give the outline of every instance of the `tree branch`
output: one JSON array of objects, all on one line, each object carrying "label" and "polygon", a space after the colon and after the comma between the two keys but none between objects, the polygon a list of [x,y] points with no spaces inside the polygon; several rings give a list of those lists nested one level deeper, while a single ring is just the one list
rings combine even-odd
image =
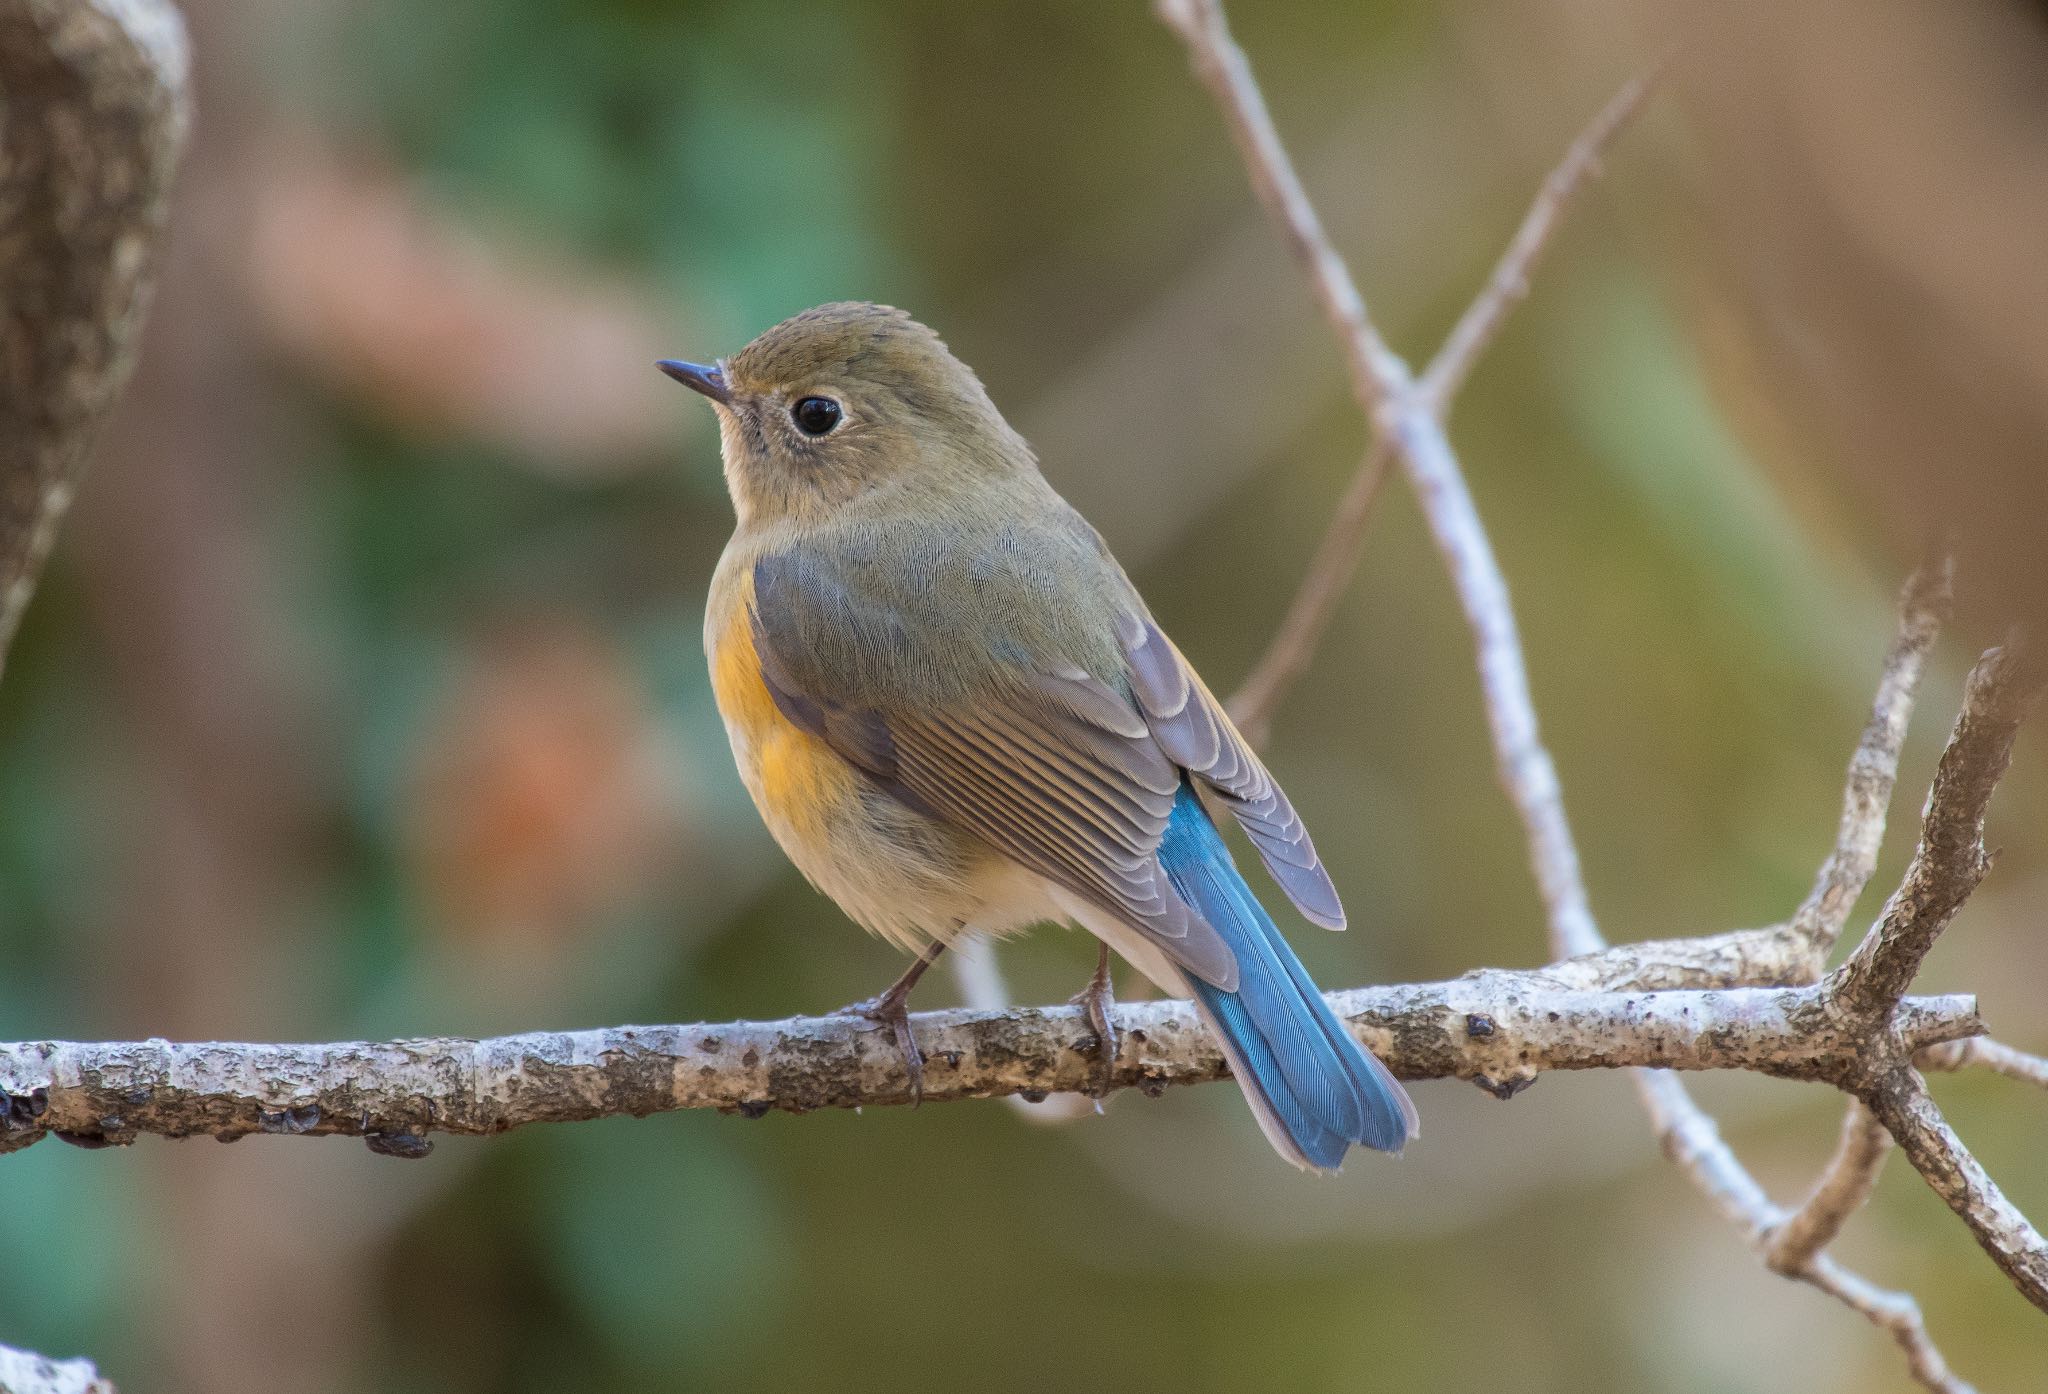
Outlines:
[{"label": "tree branch", "polygon": [[[307,1045],[41,1042],[0,1046],[0,1148],[24,1146],[46,1134],[86,1146],[128,1143],[143,1135],[236,1137],[258,1134],[364,1136],[377,1151],[424,1156],[428,1133],[491,1135],[524,1125],[704,1107],[750,1114],[912,1103],[909,1080],[890,1033],[859,1017],[538,1032],[480,1041],[445,1039]],[[1847,1069],[1858,1040],[1831,1028],[1819,987],[1652,993],[1578,993],[1549,988],[1537,974],[1489,970],[1447,983],[1356,989],[1328,995],[1334,1009],[1403,1076],[1468,1078],[1507,1098],[1544,1071],[1646,1065],[1677,1069],[1750,1069],[1792,1079],[1834,1080]],[[918,1013],[912,1023],[925,1063],[924,1101],[1088,1091],[1097,1074],[1094,1038],[1079,1007]],[[1154,1001],[1118,1006],[1119,1052],[1110,1087],[1150,1092],[1227,1077],[1221,1054],[1187,1001]],[[1910,999],[1900,1029],[1919,1048],[1981,1032],[1973,998]]]},{"label": "tree branch", "polygon": [[1443,419],[1477,362],[1514,309],[1527,296],[1533,272],[1575,199],[1601,170],[1601,159],[1617,135],[1635,119],[1662,74],[1661,62],[1627,82],[1583,130],[1545,180],[1481,293],[1465,310],[1421,379],[1422,394],[1435,415]]},{"label": "tree branch", "polygon": [[89,441],[125,379],[144,304],[168,185],[186,124],[186,52],[182,24],[172,6],[152,0],[0,0],[0,666],[74,490]]},{"label": "tree branch", "polygon": [[[1654,70],[1628,82],[1579,136],[1544,183],[1492,275],[1487,289],[1464,314],[1423,376],[1423,396],[1428,409],[1441,420],[1474,363],[1514,307],[1526,295],[1530,277],[1572,203],[1599,168],[1600,155],[1639,110],[1656,78]],[[1388,435],[1378,432],[1340,502],[1299,587],[1267,648],[1229,702],[1231,714],[1255,745],[1264,743],[1279,704],[1310,663],[1362,556],[1365,534],[1393,457]]]},{"label": "tree branch", "polygon": [[1908,1160],[1967,1227],[2001,1270],[2032,1303],[2048,1312],[2048,1242],[2010,1201],[1945,1120],[1920,1079],[1909,1065],[1902,1064],[1860,1097],[1893,1136]]},{"label": "tree branch", "polygon": [[1157,13],[1186,43],[1194,71],[1220,107],[1262,203],[1284,233],[1345,353],[1354,395],[1409,476],[1473,634],[1498,776],[1520,815],[1528,841],[1530,862],[1547,912],[1553,958],[1596,951],[1603,943],[1591,916],[1554,765],[1540,739],[1518,632],[1505,581],[1442,425],[1405,364],[1381,338],[1347,267],[1332,246],[1275,129],[1244,53],[1231,36],[1219,0],[1157,0]]},{"label": "tree branch", "polygon": [[1784,1276],[1800,1277],[1824,1249],[1836,1239],[1847,1220],[1869,1199],[1894,1143],[1891,1136],[1860,1102],[1852,1099],[1845,1113],[1838,1147],[1803,1206],[1769,1230],[1762,1250],[1767,1265]]},{"label": "tree branch", "polygon": [[2048,1058],[2023,1052],[1985,1037],[1928,1048],[1918,1053],[1914,1062],[1924,1071],[1955,1072],[1974,1065],[2039,1088],[2048,1089]]},{"label": "tree branch", "polygon": [[0,1394],[116,1394],[112,1383],[101,1378],[90,1361],[83,1359],[56,1361],[32,1352],[0,1345]]},{"label": "tree branch", "polygon": [[1836,845],[1821,867],[1811,892],[1792,918],[1791,933],[1809,955],[1815,976],[1839,937],[1853,908],[1876,868],[1916,690],[1928,656],[1947,621],[1953,604],[1953,560],[1945,556],[1930,559],[1911,574],[1900,593],[1898,630],[1885,659],[1870,718],[1850,760]]},{"label": "tree branch", "polygon": [[[1545,906],[1553,957],[1594,955],[1606,945],[1590,910],[1553,763],[1539,736],[1517,626],[1505,583],[1442,425],[1450,398],[1513,301],[1552,224],[1539,213],[1519,234],[1493,284],[1467,313],[1431,380],[1418,387],[1375,329],[1347,270],[1329,244],[1286,158],[1244,54],[1230,38],[1218,0],[1157,0],[1158,12],[1187,45],[1193,67],[1221,108],[1263,203],[1282,229],[1344,346],[1356,397],[1410,477],[1473,634],[1498,774],[1523,823],[1532,866]],[[1942,573],[1909,586],[1901,630],[1852,769],[1836,851],[1821,871],[1813,894],[1767,952],[1811,980],[1872,869],[1911,692],[1945,609],[1946,575]],[[1769,1260],[1768,1238],[1786,1218],[1751,1178],[1677,1078],[1657,1070],[1637,1070],[1637,1088],[1665,1150]],[[1961,1389],[1928,1339],[1912,1298],[1882,1291],[1813,1251],[1795,1273],[1893,1333],[1918,1380],[1937,1391]],[[1824,1010],[1849,1016],[1863,1043],[1838,1083],[1849,1088],[1866,1080],[1873,1060],[1889,1059],[1901,1048],[1886,1020],[1844,1006],[1839,976],[1823,984]],[[1972,879],[1931,925],[1871,938],[1885,944],[1884,999],[1895,1001],[1906,985],[1931,939],[1976,881]],[[1328,608],[1331,581],[1312,569],[1307,604]],[[1253,687],[1249,706],[1263,720],[1272,697],[1268,687]],[[1617,127],[1641,96],[1625,92],[1612,110]],[[1354,483],[1360,517],[1370,503],[1370,483]],[[1724,935],[1724,946],[1745,953],[1754,941]],[[1287,650],[1286,661],[1297,672],[1308,651]],[[1567,193],[1574,183],[1568,172],[1555,185]]]},{"label": "tree branch", "polygon": [[1982,840],[1989,799],[2009,766],[2016,732],[2040,697],[2048,670],[2010,643],[1983,655],[1968,677],[1963,706],[1939,764],[1924,817],[1920,842],[1900,886],[1887,902],[1880,921],[1836,974],[1843,1009],[1867,1015],[1881,1012],[1908,989],[1927,953],[1990,868],[1991,857]]},{"label": "tree branch", "polygon": [[[1640,1070],[1635,1078],[1654,1133],[1665,1153],[1769,1264],[1773,1234],[1789,1218],[1767,1196],[1721,1137],[1716,1121],[1696,1104],[1674,1075]],[[1914,1379],[1936,1394],[1972,1394],[1971,1387],[1954,1376],[1926,1331],[1918,1305],[1909,1294],[1879,1288],[1823,1253],[1815,1253],[1796,1271],[1782,1273],[1830,1295],[1890,1335],[1901,1348]]]}]

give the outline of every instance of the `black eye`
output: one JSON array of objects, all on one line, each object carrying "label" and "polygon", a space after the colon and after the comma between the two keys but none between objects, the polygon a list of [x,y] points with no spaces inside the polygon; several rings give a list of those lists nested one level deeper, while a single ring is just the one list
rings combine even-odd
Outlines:
[{"label": "black eye", "polygon": [[829,398],[813,396],[800,399],[791,410],[792,419],[802,432],[813,437],[823,436],[833,430],[841,419],[842,411],[839,403]]}]

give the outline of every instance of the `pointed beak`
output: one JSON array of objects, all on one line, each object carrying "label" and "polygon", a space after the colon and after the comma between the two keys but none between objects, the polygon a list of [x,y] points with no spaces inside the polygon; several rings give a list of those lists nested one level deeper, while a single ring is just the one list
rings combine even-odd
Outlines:
[{"label": "pointed beak", "polygon": [[659,360],[656,366],[668,376],[722,405],[731,403],[731,394],[722,371],[716,363],[708,365],[676,360]]}]

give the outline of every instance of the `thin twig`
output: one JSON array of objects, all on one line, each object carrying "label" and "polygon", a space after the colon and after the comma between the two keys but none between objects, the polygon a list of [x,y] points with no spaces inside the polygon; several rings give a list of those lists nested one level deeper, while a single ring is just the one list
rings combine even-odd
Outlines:
[{"label": "thin twig", "polygon": [[1157,0],[1155,12],[1186,44],[1195,74],[1215,97],[1260,198],[1308,275],[1310,287],[1325,315],[1337,329],[1347,358],[1354,393],[1370,418],[1407,393],[1413,384],[1406,364],[1386,345],[1369,315],[1362,294],[1332,244],[1281,141],[1245,55],[1230,34],[1218,0]]},{"label": "thin twig", "polygon": [[1846,1221],[1868,1200],[1894,1143],[1891,1136],[1860,1101],[1852,1099],[1845,1113],[1837,1149],[1804,1204],[1771,1230],[1763,1246],[1764,1261],[1775,1271],[1788,1276],[1800,1276],[1838,1235]]},{"label": "thin twig", "polygon": [[1252,744],[1262,746],[1269,737],[1274,713],[1295,682],[1308,670],[1361,559],[1367,530],[1388,473],[1391,451],[1384,436],[1377,436],[1351,480],[1297,590],[1269,645],[1228,703],[1231,714]]},{"label": "thin twig", "polygon": [[[1494,272],[1487,289],[1458,322],[1422,378],[1422,396],[1441,419],[1467,374],[1515,304],[1526,294],[1528,280],[1573,200],[1598,169],[1600,154],[1640,108],[1657,76],[1654,68],[1627,83],[1583,131],[1544,182]],[[1254,744],[1263,744],[1280,701],[1312,661],[1362,555],[1366,531],[1386,477],[1392,453],[1386,434],[1376,434],[1323,536],[1301,585],[1266,650],[1229,703],[1233,715]]]},{"label": "thin twig", "polygon": [[1528,295],[1532,274],[1574,200],[1600,171],[1603,154],[1620,131],[1634,119],[1660,78],[1663,65],[1658,62],[1623,85],[1573,142],[1563,159],[1550,172],[1480,295],[1469,305],[1420,381],[1423,398],[1440,418],[1445,417],[1468,376],[1513,309]]},{"label": "thin twig", "polygon": [[1886,655],[1871,714],[1849,764],[1836,846],[1822,864],[1811,892],[1790,921],[1792,932],[1807,948],[1817,970],[1837,941],[1855,904],[1875,871],[1917,687],[1927,659],[1952,608],[1954,560],[1944,555],[1917,567],[1901,590],[1897,633]]},{"label": "thin twig", "polygon": [[1957,722],[1940,760],[1923,821],[1920,842],[1898,889],[1890,897],[1877,925],[1833,976],[1844,1010],[1868,1015],[1879,1014],[1908,989],[1927,953],[1990,868],[1991,856],[1982,839],[1990,797],[2009,766],[2012,746],[2019,727],[2039,698],[2048,669],[2010,644],[1986,653],[1971,671]]},{"label": "thin twig", "polygon": [[1597,951],[1603,944],[1591,916],[1554,764],[1540,739],[1518,629],[1502,573],[1443,427],[1420,395],[1409,369],[1378,334],[1349,270],[1331,244],[1278,136],[1259,88],[1216,0],[1158,0],[1158,14],[1186,43],[1194,72],[1214,96],[1248,168],[1255,190],[1288,241],[1345,353],[1354,395],[1409,476],[1472,632],[1498,774],[1524,825],[1532,868],[1545,906],[1553,958]]},{"label": "thin twig", "polygon": [[[1635,1073],[1639,1094],[1663,1151],[1768,1263],[1772,1235],[1789,1217],[1774,1205],[1725,1142],[1713,1118],[1697,1106],[1679,1080],[1667,1072],[1644,1070]],[[1829,1294],[1893,1337],[1917,1382],[1936,1394],[1972,1394],[1972,1387],[1954,1376],[1928,1335],[1917,1303],[1910,1294],[1878,1287],[1820,1252],[1798,1271],[1785,1274]]]},{"label": "thin twig", "polygon": [[2022,1052],[1985,1036],[1924,1049],[1915,1058],[1916,1065],[1924,1071],[1955,1072],[1973,1066],[1980,1066],[2004,1076],[2039,1088],[2048,1089],[2048,1057]]}]

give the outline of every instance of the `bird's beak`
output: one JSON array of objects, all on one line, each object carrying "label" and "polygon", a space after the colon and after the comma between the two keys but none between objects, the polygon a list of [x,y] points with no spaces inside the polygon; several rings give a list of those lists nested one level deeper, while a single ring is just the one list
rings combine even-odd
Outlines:
[{"label": "bird's beak", "polygon": [[675,360],[661,360],[656,364],[662,372],[721,405],[730,405],[731,393],[721,368],[716,363],[707,365]]}]

